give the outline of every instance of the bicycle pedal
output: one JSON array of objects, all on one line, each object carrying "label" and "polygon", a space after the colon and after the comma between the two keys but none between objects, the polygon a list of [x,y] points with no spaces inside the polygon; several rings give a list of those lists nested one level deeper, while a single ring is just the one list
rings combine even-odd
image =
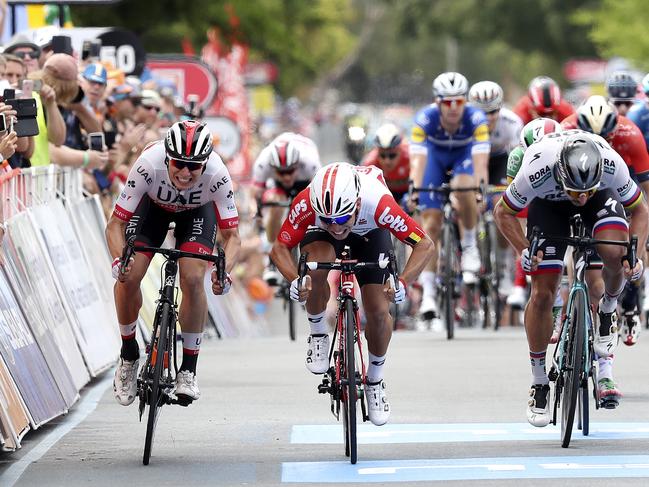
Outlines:
[{"label": "bicycle pedal", "polygon": [[548,373],[548,377],[550,381],[554,382],[556,381],[558,377],[558,373],[556,367],[554,366],[553,365]]},{"label": "bicycle pedal", "polygon": [[179,395],[174,399],[169,401],[170,404],[176,404],[181,406],[186,407],[193,403],[193,399],[192,398],[185,395]]},{"label": "bicycle pedal", "polygon": [[613,398],[609,396],[609,397],[600,399],[600,407],[606,409],[613,410],[611,409],[616,409],[619,405],[619,399],[617,398]]},{"label": "bicycle pedal", "polygon": [[435,319],[437,317],[435,312],[433,311],[427,311],[422,313],[421,314],[421,319],[424,321],[431,321]]}]

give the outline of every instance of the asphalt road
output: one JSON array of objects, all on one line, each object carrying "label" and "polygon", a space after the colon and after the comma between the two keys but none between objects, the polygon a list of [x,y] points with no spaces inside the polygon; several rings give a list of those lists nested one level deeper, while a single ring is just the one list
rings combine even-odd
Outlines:
[{"label": "asphalt road", "polygon": [[[204,342],[198,366],[202,398],[188,408],[169,406],[162,410],[150,466],[141,465],[146,423],[139,423],[136,406],[122,407],[114,401],[110,387],[112,371],[84,391],[81,402],[64,418],[27,436],[22,451],[1,456],[0,485],[40,486],[191,485],[246,485],[277,486],[285,483],[342,485],[357,482],[445,485],[454,478],[453,485],[593,485],[593,477],[611,476],[612,485],[647,485],[649,474],[649,424],[647,417],[649,387],[644,359],[649,351],[649,333],[634,347],[618,351],[616,370],[625,398],[617,410],[592,411],[591,437],[583,439],[578,431],[569,449],[560,448],[558,430],[528,427],[524,414],[530,377],[526,345],[521,328],[496,332],[460,330],[452,343],[436,332],[398,332],[393,338],[386,366],[386,379],[393,412],[389,425],[378,428],[365,423],[359,430],[359,463],[352,467],[344,456],[341,428],[329,411],[329,398],[315,392],[319,380],[304,368],[305,336],[292,344],[283,332],[271,338]],[[645,478],[621,478],[628,475],[641,475]]]}]

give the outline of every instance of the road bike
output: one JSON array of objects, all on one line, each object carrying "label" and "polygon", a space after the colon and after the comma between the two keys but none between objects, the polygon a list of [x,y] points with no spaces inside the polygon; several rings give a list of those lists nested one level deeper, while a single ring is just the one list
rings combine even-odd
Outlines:
[{"label": "road bike", "polygon": [[340,271],[337,300],[338,306],[335,329],[329,353],[330,366],[318,387],[318,393],[330,395],[332,413],[339,421],[342,405],[345,453],[350,459],[351,464],[357,464],[357,401],[360,402],[361,417],[363,422],[369,420],[364,397],[364,386],[366,382],[366,369],[362,347],[359,311],[359,306],[355,296],[355,272],[362,269],[387,269],[395,283],[399,283],[393,251],[388,252],[387,257],[375,262],[359,262],[351,258],[350,248],[345,246],[340,259],[333,262],[308,262],[308,253],[301,255],[298,267],[301,282],[308,270],[335,270]]},{"label": "road bike", "polygon": [[[438,302],[438,308],[442,314],[449,340],[454,338],[456,311],[458,301],[461,296],[462,288],[461,253],[459,222],[457,212],[453,206],[451,199],[451,194],[457,192],[474,192],[479,191],[480,187],[458,188],[452,188],[447,182],[438,187],[433,186],[417,188],[411,185],[409,189],[409,195],[424,192],[437,194],[441,200],[443,218],[439,249],[437,290],[436,295]],[[466,306],[463,311],[462,316],[465,325],[473,326],[477,309],[475,296],[476,286],[474,284],[465,286],[467,292],[466,297]],[[424,315],[424,319],[432,319]]]},{"label": "road bike", "polygon": [[147,347],[147,358],[137,378],[137,394],[139,398],[139,416],[141,422],[146,406],[148,406],[147,426],[143,459],[143,464],[148,466],[151,455],[155,431],[161,408],[164,404],[178,404],[187,407],[192,401],[184,396],[176,397],[173,392],[175,388],[175,378],[178,371],[176,348],[177,338],[177,289],[175,284],[178,268],[178,259],[183,258],[193,258],[215,263],[218,280],[222,287],[225,282],[225,254],[222,248],[217,248],[217,255],[193,253],[174,249],[154,247],[135,244],[133,236],[127,243],[122,256],[122,265],[121,272],[124,273],[127,264],[135,252],[149,252],[163,254],[167,259],[164,265],[158,301],[151,336],[151,341]]},{"label": "road bike", "polygon": [[561,445],[565,448],[569,447],[576,411],[578,416],[578,427],[584,436],[589,435],[589,400],[588,383],[590,378],[592,383],[596,410],[600,405],[597,377],[597,357],[593,351],[594,323],[585,275],[590,260],[595,253],[594,245],[615,245],[627,247],[626,259],[632,269],[636,263],[637,236],[632,236],[630,241],[618,241],[594,239],[586,235],[586,229],[580,214],[570,218],[571,237],[543,235],[537,226],[533,228],[530,244],[530,255],[536,255],[541,237],[553,241],[564,242],[573,247],[573,281],[569,294],[565,317],[562,322],[560,336],[553,355],[553,364],[548,374],[551,381],[555,383],[555,391],[552,423],[556,425],[558,412],[560,407],[561,435]]}]

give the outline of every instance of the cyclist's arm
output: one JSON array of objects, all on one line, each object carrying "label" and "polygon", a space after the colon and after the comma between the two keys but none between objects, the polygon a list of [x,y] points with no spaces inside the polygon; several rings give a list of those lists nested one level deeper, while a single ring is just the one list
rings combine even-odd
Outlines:
[{"label": "cyclist's arm", "polygon": [[410,160],[410,178],[414,183],[415,187],[421,187],[424,175],[428,157],[428,150],[426,144],[426,134],[424,128],[416,123],[412,129],[409,148]]},{"label": "cyclist's arm", "polygon": [[121,257],[122,255],[125,244],[125,232],[128,222],[116,217],[114,213],[110,217],[106,226],[105,233],[106,238],[110,254],[113,259]]},{"label": "cyclist's arm", "polygon": [[629,227],[629,235],[637,235],[638,241],[637,256],[644,261],[646,261],[646,246],[642,243],[646,242],[649,235],[649,211],[645,197],[641,193],[641,199],[630,211],[631,217]]},{"label": "cyclist's arm", "polygon": [[489,154],[488,152],[484,153],[473,153],[472,156],[474,167],[474,172],[477,184],[479,184],[484,181],[485,183],[489,181],[488,174],[488,168]]},{"label": "cyclist's arm", "polygon": [[494,210],[494,218],[498,228],[502,234],[509,242],[514,249],[518,256],[523,250],[529,246],[529,243],[514,212],[505,204],[502,197],[501,197]]},{"label": "cyclist's arm", "polygon": [[241,246],[241,242],[239,234],[238,227],[233,228],[220,229],[221,235],[223,239],[223,248],[225,253],[226,265],[226,271],[230,273],[238,261]]},{"label": "cyclist's arm", "polygon": [[414,282],[425,268],[428,263],[436,251],[434,244],[428,235],[424,233],[420,240],[413,246],[412,252],[406,263],[404,269],[399,277],[407,284]]},{"label": "cyclist's arm", "polygon": [[[488,182],[488,164],[490,152],[490,144],[488,126],[485,119],[484,122],[479,123],[475,129],[473,136],[472,157],[475,177],[478,184],[482,182]],[[474,118],[480,118],[484,119],[484,115],[481,113],[473,115]]]}]

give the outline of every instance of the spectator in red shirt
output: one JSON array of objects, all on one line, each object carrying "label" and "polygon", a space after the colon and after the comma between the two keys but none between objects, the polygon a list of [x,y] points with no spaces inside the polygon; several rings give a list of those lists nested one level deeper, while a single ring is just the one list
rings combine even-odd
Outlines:
[{"label": "spectator in red shirt", "polygon": [[559,122],[568,116],[575,113],[574,108],[566,101],[562,99],[560,89],[556,82],[547,76],[540,76],[533,79],[530,83],[527,95],[521,98],[512,109],[522,120],[524,125],[533,120],[540,117],[550,118]]},{"label": "spectator in red shirt", "polygon": [[408,191],[408,183],[410,168],[410,161],[409,150],[407,141],[403,138],[398,128],[393,123],[387,123],[380,126],[376,132],[375,140],[375,147],[367,154],[362,162],[362,166],[376,166],[382,170],[386,185],[391,192],[396,201],[401,202],[402,198]]}]

